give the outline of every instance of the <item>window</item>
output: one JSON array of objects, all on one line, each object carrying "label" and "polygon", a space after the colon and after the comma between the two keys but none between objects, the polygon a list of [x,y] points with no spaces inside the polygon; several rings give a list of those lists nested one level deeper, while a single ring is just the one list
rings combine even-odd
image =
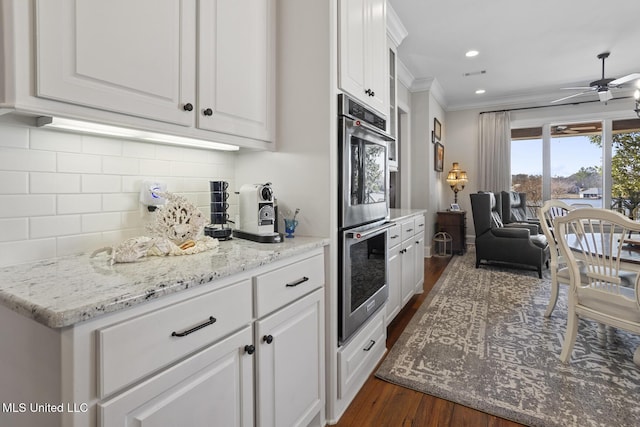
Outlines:
[{"label": "window", "polygon": [[594,136],[601,141],[602,122],[564,124],[551,126],[550,153],[550,194],[552,199],[559,199],[568,204],[588,205],[594,207],[602,207],[603,186],[602,181],[602,145],[594,142]]},{"label": "window", "polygon": [[[570,204],[579,204],[616,209],[628,215],[637,214],[640,220],[640,119],[627,119],[623,120],[554,124],[532,128],[512,129],[511,158],[512,190],[526,192],[529,206],[539,206],[547,199],[560,199]],[[612,130],[610,141],[603,141],[603,124],[610,125]]]},{"label": "window", "polygon": [[527,204],[535,206],[541,206],[542,202],[542,194],[543,158],[542,151],[543,147],[542,134],[542,128],[538,128],[516,129],[512,130],[511,159],[512,189],[514,191],[527,193]]}]

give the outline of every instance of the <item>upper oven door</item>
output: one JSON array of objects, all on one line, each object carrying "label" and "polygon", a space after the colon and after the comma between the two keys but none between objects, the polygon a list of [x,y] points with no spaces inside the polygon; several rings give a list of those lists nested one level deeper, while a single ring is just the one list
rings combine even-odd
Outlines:
[{"label": "upper oven door", "polygon": [[388,142],[390,138],[365,123],[345,117],[340,117],[340,159],[341,169],[340,190],[341,227],[345,228],[383,219],[388,218],[389,210],[389,193]]}]

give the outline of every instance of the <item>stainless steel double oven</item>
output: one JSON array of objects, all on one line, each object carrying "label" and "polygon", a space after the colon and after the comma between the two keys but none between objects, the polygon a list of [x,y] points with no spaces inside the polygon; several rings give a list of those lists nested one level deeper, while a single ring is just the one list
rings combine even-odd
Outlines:
[{"label": "stainless steel double oven", "polygon": [[340,164],[339,195],[340,282],[339,287],[339,344],[343,344],[379,309],[383,306],[388,297],[387,239],[389,211],[389,187],[388,142],[393,140],[386,132],[386,120],[346,95],[340,94],[338,100],[339,124],[339,160]]}]

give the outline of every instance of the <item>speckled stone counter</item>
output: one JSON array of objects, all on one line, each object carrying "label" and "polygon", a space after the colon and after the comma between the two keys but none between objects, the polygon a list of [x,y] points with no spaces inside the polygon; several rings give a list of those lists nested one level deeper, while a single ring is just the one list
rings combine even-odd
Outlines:
[{"label": "speckled stone counter", "polygon": [[208,283],[214,280],[252,269],[308,251],[328,245],[329,239],[297,236],[277,244],[262,244],[240,239],[221,242],[217,249],[193,255],[166,257],[147,257],[137,262],[109,265],[106,253],[91,259],[90,253],[0,268],[0,303],[12,310],[52,328],[64,327],[108,313],[117,311],[165,295]]},{"label": "speckled stone counter", "polygon": [[425,214],[427,210],[423,209],[390,209],[390,221],[399,221],[408,217],[420,214]]}]

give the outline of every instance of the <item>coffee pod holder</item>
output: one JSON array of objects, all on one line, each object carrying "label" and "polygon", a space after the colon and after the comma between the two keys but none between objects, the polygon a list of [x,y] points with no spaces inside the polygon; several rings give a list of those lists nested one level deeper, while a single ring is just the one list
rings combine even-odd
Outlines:
[{"label": "coffee pod holder", "polygon": [[232,238],[232,230],[227,223],[230,222],[227,210],[229,206],[228,201],[229,193],[227,192],[228,188],[228,182],[224,181],[210,181],[210,187],[211,201],[210,205],[211,209],[211,224],[206,226],[205,227],[205,235],[221,240],[227,240]]}]

